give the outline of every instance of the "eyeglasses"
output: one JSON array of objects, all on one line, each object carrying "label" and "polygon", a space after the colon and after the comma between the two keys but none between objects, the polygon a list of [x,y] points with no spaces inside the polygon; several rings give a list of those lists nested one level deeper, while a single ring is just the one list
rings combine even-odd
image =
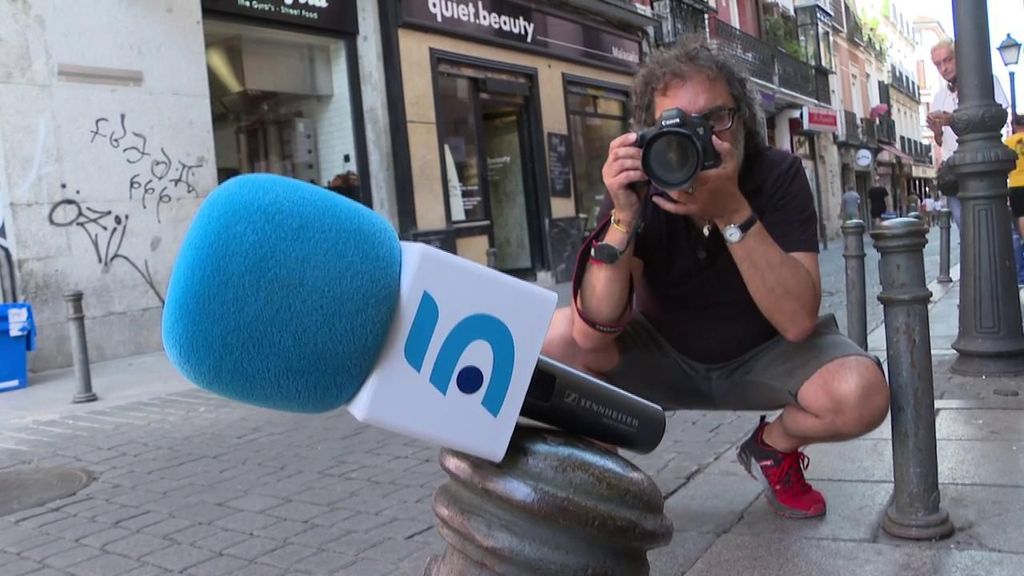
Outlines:
[{"label": "eyeglasses", "polygon": [[703,118],[711,127],[712,131],[716,133],[725,131],[731,128],[734,122],[737,111],[736,107],[716,107],[703,114],[694,115],[695,118]]}]

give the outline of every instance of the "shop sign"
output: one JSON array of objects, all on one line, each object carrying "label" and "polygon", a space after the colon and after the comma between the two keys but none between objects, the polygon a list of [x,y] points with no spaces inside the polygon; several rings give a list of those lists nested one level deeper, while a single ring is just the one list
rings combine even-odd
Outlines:
[{"label": "shop sign", "polygon": [[854,163],[857,167],[866,168],[871,166],[873,159],[873,154],[871,150],[865,148],[861,148],[856,151],[854,158]]},{"label": "shop sign", "polygon": [[356,0],[201,0],[203,10],[241,15],[280,22],[303,25],[338,32],[352,34],[358,33]]},{"label": "shop sign", "polygon": [[804,106],[802,112],[803,129],[806,131],[823,132],[838,132],[838,114],[835,110],[808,106]]},{"label": "shop sign", "polygon": [[402,24],[432,29],[450,34],[470,37],[523,47],[561,58],[596,63],[634,72],[639,66],[641,52],[639,37],[614,32],[509,0],[403,0],[402,5]]},{"label": "shop sign", "polygon": [[933,166],[915,165],[917,164],[911,166],[913,178],[931,179],[937,177],[937,171]]}]

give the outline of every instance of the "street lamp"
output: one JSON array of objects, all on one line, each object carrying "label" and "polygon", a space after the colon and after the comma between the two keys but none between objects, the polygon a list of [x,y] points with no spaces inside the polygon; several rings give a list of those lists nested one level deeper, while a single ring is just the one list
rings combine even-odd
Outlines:
[{"label": "street lamp", "polygon": [[[1007,202],[1007,174],[1016,164],[1016,154],[1001,142],[1000,132],[1006,122],[1006,111],[995,101],[990,52],[987,1],[973,0],[954,2],[954,17],[959,105],[953,115],[952,128],[958,138],[958,149],[947,162],[957,176],[962,207],[959,326],[957,338],[951,347],[959,353],[950,370],[955,374],[977,376],[1016,375],[1024,373],[1024,332],[1020,302],[1017,292],[1011,238],[1007,231],[1011,225]],[[1020,44],[1014,43],[1014,62],[1019,54]]]},{"label": "street lamp", "polygon": [[1011,34],[1007,34],[1007,36],[997,48],[1005,66],[1009,69],[1011,115],[1011,121],[1016,115],[1015,82],[1015,72],[1011,67],[1015,66],[1018,62],[1021,50],[1021,43],[1012,38]]}]

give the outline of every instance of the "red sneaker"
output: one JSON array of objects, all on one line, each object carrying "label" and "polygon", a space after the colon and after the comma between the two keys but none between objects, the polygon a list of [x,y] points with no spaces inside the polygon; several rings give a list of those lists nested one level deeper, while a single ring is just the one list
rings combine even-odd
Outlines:
[{"label": "red sneaker", "polygon": [[765,496],[769,503],[778,515],[789,518],[811,518],[826,515],[826,504],[823,496],[806,482],[803,471],[808,465],[809,459],[803,452],[797,451],[788,453],[779,451],[767,445],[763,440],[764,430],[767,424],[763,415],[759,424],[750,437],[742,443],[737,451],[737,458],[739,462],[753,478],[760,481],[766,487]]}]

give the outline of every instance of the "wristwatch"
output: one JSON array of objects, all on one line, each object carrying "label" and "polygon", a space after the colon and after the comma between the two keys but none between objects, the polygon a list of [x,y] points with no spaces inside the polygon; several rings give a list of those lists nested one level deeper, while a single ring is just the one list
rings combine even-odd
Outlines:
[{"label": "wristwatch", "polygon": [[722,231],[723,237],[728,244],[735,244],[741,241],[747,232],[758,222],[757,214],[752,212],[750,216],[738,225],[734,224],[727,225]]}]

